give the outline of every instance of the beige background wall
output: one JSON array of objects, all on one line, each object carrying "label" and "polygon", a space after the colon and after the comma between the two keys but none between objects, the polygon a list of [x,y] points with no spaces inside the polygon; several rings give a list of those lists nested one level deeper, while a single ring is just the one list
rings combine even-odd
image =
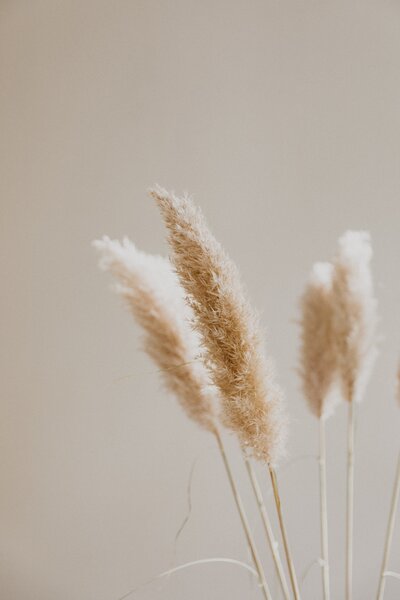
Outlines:
[{"label": "beige background wall", "polygon": [[[175,535],[187,511],[186,487],[193,462],[192,515],[176,547],[176,564],[209,556],[249,560],[214,442],[185,419],[173,399],[164,396],[150,362],[138,351],[138,332],[108,288],[108,277],[98,272],[90,240],[105,233],[118,238],[126,233],[147,251],[165,252],[164,233],[155,207],[145,192],[154,181],[178,191],[191,190],[215,231],[239,265],[256,306],[262,310],[269,352],[275,357],[286,390],[292,423],[290,457],[316,454],[316,424],[304,407],[295,370],[298,346],[297,301],[312,261],[331,257],[338,237],[346,228],[369,228],[375,246],[374,270],[380,304],[382,342],[381,355],[359,417],[357,451],[355,580],[358,600],[374,597],[399,434],[399,411],[394,402],[394,379],[399,348],[400,86],[400,5],[397,1],[211,0],[135,1],[73,0],[4,1],[0,2],[1,236],[2,290],[1,294],[0,531],[0,596],[6,600],[113,600],[172,565]],[[317,463],[309,458],[281,470],[288,527],[298,570],[302,572],[319,553]],[[175,600],[260,598],[245,571],[231,565],[213,565],[187,571],[141,589],[133,598]],[[343,599],[345,406],[329,424],[329,478],[333,600]],[[260,545],[263,537],[233,439],[229,444]],[[320,574],[315,566],[304,583],[304,598],[320,599]],[[390,568],[400,570],[400,526]],[[400,582],[389,581],[386,600],[400,598]]]}]

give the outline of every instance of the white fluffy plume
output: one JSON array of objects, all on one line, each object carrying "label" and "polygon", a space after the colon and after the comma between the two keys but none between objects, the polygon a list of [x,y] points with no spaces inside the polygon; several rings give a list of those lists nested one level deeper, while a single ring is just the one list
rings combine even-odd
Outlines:
[{"label": "white fluffy plume", "polygon": [[117,281],[116,290],[126,301],[130,310],[144,331],[144,349],[159,367],[165,384],[168,390],[175,394],[187,415],[209,431],[214,431],[214,424],[212,404],[214,392],[210,387],[206,370],[198,359],[199,350],[198,337],[190,326],[191,312],[184,299],[181,287],[168,259],[140,251],[126,238],[121,242],[105,238],[93,242],[94,247],[102,254],[98,265],[104,270],[110,271]]},{"label": "white fluffy plume", "polygon": [[335,337],[338,349],[339,368],[343,396],[348,401],[360,401],[377,355],[376,340],[377,310],[377,302],[374,296],[370,264],[372,253],[369,233],[361,231],[348,231],[339,239],[337,255],[334,260],[334,267],[332,288],[334,307],[334,321]]}]

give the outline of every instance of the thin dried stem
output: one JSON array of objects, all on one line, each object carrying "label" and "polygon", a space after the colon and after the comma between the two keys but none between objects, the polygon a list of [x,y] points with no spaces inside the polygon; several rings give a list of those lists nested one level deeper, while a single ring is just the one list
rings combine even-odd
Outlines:
[{"label": "thin dried stem", "polygon": [[243,450],[243,455],[246,467],[259,510],[267,539],[272,555],[276,572],[280,583],[285,600],[290,600],[290,594],[282,562],[279,551],[279,547],[273,532],[272,527],[259,482],[254,469],[249,458]]},{"label": "thin dried stem", "polygon": [[255,577],[258,578],[257,572],[251,567],[244,562],[229,558],[221,557],[215,557],[211,558],[201,559],[188,562],[172,568],[159,574],[154,577],[130,590],[122,596],[119,597],[118,600],[125,600],[130,596],[137,593],[140,590],[159,580],[170,576],[184,570],[189,569],[195,566],[199,566],[213,564],[227,564],[241,567],[242,568]]},{"label": "thin dried stem", "polygon": [[123,243],[113,242],[106,237],[94,244],[102,254],[101,266],[105,269],[110,270],[119,283],[117,290],[126,300],[134,316],[145,332],[145,350],[159,367],[167,387],[175,394],[188,415],[200,425],[215,435],[256,570],[265,600],[272,599],[248,522],[227,457],[221,437],[214,423],[212,407],[212,394],[209,389],[206,372],[202,364],[197,364],[193,359],[199,350],[197,337],[189,325],[190,310],[184,302],[181,289],[168,261],[160,257],[145,254],[136,249],[126,238]]},{"label": "thin dried stem", "polygon": [[377,596],[377,600],[383,600],[386,583],[387,570],[392,541],[394,532],[396,516],[400,494],[400,452],[399,454],[397,468],[392,496],[391,505],[387,530],[382,564],[379,585]]},{"label": "thin dried stem", "polygon": [[229,481],[231,489],[247,541],[255,568],[258,574],[260,586],[265,599],[266,600],[272,600],[272,596],[266,580],[264,572],[255,543],[253,538],[248,520],[240,497],[225,449],[220,433],[216,429],[215,435],[219,449]]},{"label": "thin dried stem", "polygon": [[385,577],[391,577],[400,580],[400,573],[399,573],[392,571],[385,571],[383,575]]},{"label": "thin dried stem", "polygon": [[284,522],[280,497],[276,473],[274,468],[270,465],[268,466],[274,494],[274,498],[276,506],[280,528],[282,538],[284,546],[286,559],[289,572],[290,580],[293,593],[295,600],[300,600],[300,593],[296,574],[293,562],[289,545],[288,538]]},{"label": "thin dried stem", "polygon": [[321,545],[323,564],[322,568],[324,600],[330,600],[329,567],[328,538],[328,522],[327,499],[326,459],[326,442],[325,419],[321,418],[319,420],[319,472],[320,494],[320,508],[321,530]]},{"label": "thin dried stem", "polygon": [[353,594],[353,549],[354,527],[354,448],[355,426],[355,402],[348,402],[348,421],[347,444],[347,489],[346,512],[346,594],[345,596],[346,600],[352,600]]}]

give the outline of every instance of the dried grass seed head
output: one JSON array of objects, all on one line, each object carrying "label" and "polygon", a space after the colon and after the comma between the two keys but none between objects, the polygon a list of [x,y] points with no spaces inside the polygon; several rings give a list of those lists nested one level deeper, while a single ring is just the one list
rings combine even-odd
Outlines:
[{"label": "dried grass seed head", "polygon": [[169,242],[172,253],[171,257],[181,282],[186,291],[195,316],[195,323],[205,349],[207,364],[213,380],[221,394],[223,420],[226,425],[236,432],[242,445],[250,449],[255,457],[272,464],[277,462],[284,452],[286,437],[286,419],[283,409],[283,395],[276,381],[271,363],[265,357],[259,332],[258,319],[245,297],[237,269],[210,231],[201,212],[187,196],[179,198],[158,187],[150,192],[158,204],[169,232]]},{"label": "dried grass seed head", "polygon": [[115,289],[124,299],[136,320],[144,331],[143,344],[146,351],[160,369],[163,381],[167,389],[174,394],[189,417],[208,430],[214,431],[213,402],[215,394],[210,385],[207,372],[199,358],[199,337],[190,325],[191,312],[184,300],[183,291],[168,259],[158,256],[148,254],[137,249],[126,237],[122,243],[105,237],[92,243],[101,255],[99,265],[104,270],[110,271],[117,282]]},{"label": "dried grass seed head", "polygon": [[377,310],[377,302],[374,296],[370,263],[372,256],[372,250],[369,233],[361,231],[347,231],[339,240],[337,256],[334,261],[333,285],[334,317],[335,338],[337,345],[342,392],[344,397],[347,401],[360,401],[377,355],[376,340]]},{"label": "dried grass seed head", "polygon": [[332,263],[316,263],[313,267],[312,272],[301,300],[301,321],[300,376],[301,374],[303,392],[312,413],[318,418],[327,418],[332,415],[339,398],[337,390],[337,381],[338,361],[333,324],[332,281],[333,269]]}]

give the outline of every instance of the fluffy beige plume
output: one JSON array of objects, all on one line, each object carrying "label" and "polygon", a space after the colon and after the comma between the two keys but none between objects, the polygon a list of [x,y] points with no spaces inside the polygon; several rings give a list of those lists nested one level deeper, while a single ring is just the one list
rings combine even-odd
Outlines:
[{"label": "fluffy beige plume", "polygon": [[374,297],[370,263],[372,256],[369,232],[348,231],[339,240],[339,247],[337,255],[334,261],[334,267],[332,288],[334,307],[334,325],[339,361],[339,368],[343,396],[348,401],[360,401],[377,355],[376,343],[377,303]]},{"label": "fluffy beige plume", "polygon": [[337,348],[333,324],[332,283],[333,265],[329,263],[315,263],[312,272],[301,300],[301,337],[300,370],[302,381],[303,392],[308,402],[311,411],[317,418],[327,418],[332,414],[339,397],[335,389],[338,365]]},{"label": "fluffy beige plume", "polygon": [[126,237],[122,243],[105,237],[92,243],[101,252],[100,267],[111,272],[117,281],[116,290],[126,301],[132,313],[144,331],[144,349],[161,370],[164,383],[168,390],[175,394],[187,415],[205,429],[214,432],[214,425],[212,404],[213,394],[209,385],[207,371],[196,357],[199,351],[198,337],[189,324],[190,310],[184,300],[181,287],[168,259],[158,256],[150,255],[140,251]]},{"label": "fluffy beige plume", "polygon": [[206,358],[213,380],[221,394],[223,418],[226,425],[237,433],[242,445],[249,448],[254,456],[271,464],[275,463],[283,453],[286,434],[286,421],[282,408],[282,393],[275,381],[272,367],[265,359],[259,334],[257,320],[244,295],[237,269],[208,229],[202,214],[187,197],[178,198],[159,187],[150,192],[157,202],[169,232],[169,240],[172,251],[172,260],[195,314],[195,322],[206,352]]}]

